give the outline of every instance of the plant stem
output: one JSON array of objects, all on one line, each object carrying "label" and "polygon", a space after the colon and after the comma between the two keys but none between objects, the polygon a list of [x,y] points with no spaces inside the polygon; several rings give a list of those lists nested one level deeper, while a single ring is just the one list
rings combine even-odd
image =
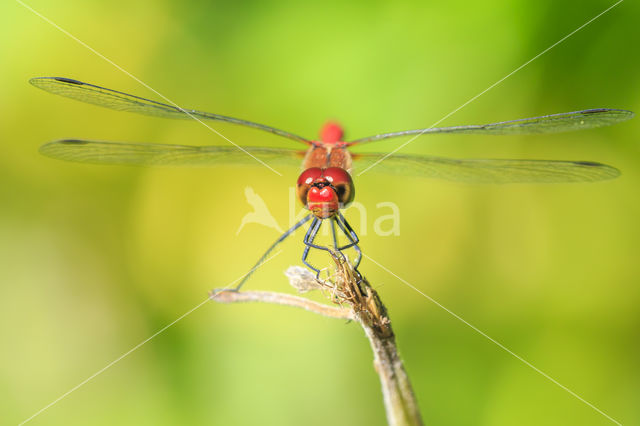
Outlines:
[{"label": "plant stem", "polygon": [[[296,307],[328,317],[353,320],[357,321],[362,327],[374,353],[374,367],[380,379],[388,424],[392,426],[419,426],[423,424],[417,403],[409,379],[397,350],[395,338],[387,312],[377,293],[361,275],[338,253],[330,253],[337,265],[335,274],[326,281],[317,281],[313,276],[293,267],[287,273],[292,285],[300,290],[323,289],[329,292],[331,300],[341,307],[330,306],[301,297],[283,293],[256,291],[240,292],[228,290],[215,290],[211,292],[211,299],[221,303],[258,302]],[[342,307],[346,304],[349,308]]]},{"label": "plant stem", "polygon": [[374,328],[360,322],[371,345],[374,355],[374,367],[380,378],[384,402],[387,416],[388,424],[393,426],[400,425],[414,426],[423,424],[415,396],[412,389],[409,379],[397,350],[394,335],[384,337],[379,335]]},{"label": "plant stem", "polygon": [[330,306],[313,301],[305,298],[284,293],[261,291],[251,291],[239,292],[228,290],[212,292],[211,298],[217,302],[227,304],[231,303],[256,302],[298,307],[311,312],[328,317],[341,319],[354,320],[352,311],[348,309]]}]

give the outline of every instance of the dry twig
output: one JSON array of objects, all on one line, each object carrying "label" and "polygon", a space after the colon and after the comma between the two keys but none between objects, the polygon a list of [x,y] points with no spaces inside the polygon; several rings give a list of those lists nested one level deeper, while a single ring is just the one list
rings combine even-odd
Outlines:
[{"label": "dry twig", "polygon": [[213,300],[223,303],[250,302],[259,302],[298,307],[327,317],[355,320],[362,326],[374,353],[374,367],[380,378],[388,423],[392,426],[414,426],[423,424],[415,396],[395,343],[395,338],[387,312],[376,291],[369,285],[368,281],[353,268],[340,253],[330,253],[336,265],[335,273],[325,281],[316,280],[312,274],[303,268],[292,267],[286,272],[291,284],[300,292],[304,292],[316,289],[323,291],[339,308],[312,301],[302,297],[282,293],[268,292],[238,292],[227,290],[215,290],[210,294]]}]

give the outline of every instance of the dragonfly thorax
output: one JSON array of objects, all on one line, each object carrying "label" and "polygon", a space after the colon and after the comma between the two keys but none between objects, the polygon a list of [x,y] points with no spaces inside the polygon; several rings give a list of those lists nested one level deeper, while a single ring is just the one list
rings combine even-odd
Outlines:
[{"label": "dragonfly thorax", "polygon": [[297,183],[297,193],[299,199],[312,214],[318,218],[323,219],[332,217],[337,213],[340,208],[344,208],[354,200],[355,190],[351,177],[347,171],[338,167],[320,168],[314,167],[306,170],[299,177]]}]

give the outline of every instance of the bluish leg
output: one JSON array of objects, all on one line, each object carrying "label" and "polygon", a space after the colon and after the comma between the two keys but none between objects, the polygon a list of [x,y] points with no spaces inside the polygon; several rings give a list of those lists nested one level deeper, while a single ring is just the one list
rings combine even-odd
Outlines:
[{"label": "bluish leg", "polygon": [[279,237],[267,250],[260,258],[254,266],[250,271],[240,282],[233,290],[238,292],[245,283],[253,273],[264,261],[268,256],[275,248],[279,244],[284,240],[296,230],[304,224],[311,219],[312,215],[308,215],[294,225],[288,230]]},{"label": "bluish leg", "polygon": [[335,250],[338,251],[338,240],[336,232],[336,226],[335,224],[336,220],[335,215],[332,219],[331,217],[331,227],[334,245]]},{"label": "bluish leg", "polygon": [[357,235],[346,220],[341,213],[338,213],[335,220],[340,228],[347,237],[349,239],[350,243],[343,246],[339,247],[339,250],[344,250],[352,247],[357,251],[357,256],[354,263],[354,267],[356,270],[360,263],[362,258],[361,250],[358,245],[359,239]]},{"label": "bluish leg", "polygon": [[359,243],[359,238],[355,232],[344,218],[339,212],[335,220],[338,225],[342,231],[347,237],[350,242],[349,244],[339,247],[337,249],[342,250],[355,246]]},{"label": "bluish leg", "polygon": [[[362,259],[362,252],[358,245],[359,239],[357,235],[345,219],[343,215],[339,213],[330,219],[331,221],[333,241],[335,249],[342,254],[341,251],[353,247],[357,254],[354,264],[356,271]],[[310,269],[316,272],[316,277],[320,276],[320,270],[307,262],[307,259],[311,248],[327,251],[329,251],[329,247],[313,244],[322,223],[322,219],[314,218],[305,236],[304,241],[305,246],[302,258],[303,263]],[[343,246],[339,246],[338,238],[336,228],[336,223],[349,242],[349,243]]]},{"label": "bluish leg", "polygon": [[306,261],[311,247],[325,250],[327,248],[313,244],[315,238],[322,223],[322,219],[314,218],[312,223],[307,232],[303,241],[305,245],[305,248],[303,252],[302,261],[307,267],[316,272],[316,278],[318,278],[321,270],[315,267]]}]

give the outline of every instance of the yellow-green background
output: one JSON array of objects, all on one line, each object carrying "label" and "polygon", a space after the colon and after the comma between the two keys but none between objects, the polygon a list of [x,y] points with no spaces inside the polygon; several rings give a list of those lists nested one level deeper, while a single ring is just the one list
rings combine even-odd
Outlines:
[{"label": "yellow-green background", "polygon": [[[53,75],[74,78],[153,98],[158,96],[12,0],[0,5],[0,424],[19,423],[206,298],[209,288],[224,286],[245,273],[278,233],[256,224],[235,235],[242,216],[251,210],[243,195],[246,185],[260,193],[283,228],[289,219],[289,190],[299,170],[283,168],[281,178],[263,167],[202,169],[150,169],[81,165],[47,159],[36,152],[42,142],[67,137],[123,141],[225,145],[225,141],[197,123],[164,120],[110,111],[44,93],[27,84],[29,77]],[[404,152],[470,157],[538,158],[604,161],[621,169],[620,179],[596,184],[497,186],[466,186],[368,173],[357,179],[357,198],[369,209],[370,223],[361,244],[364,252],[623,424],[640,424],[640,257],[639,145],[640,118],[611,128],[569,134],[519,137],[432,136],[413,141]],[[26,0],[41,13],[180,105],[250,119],[313,137],[325,118],[340,118],[352,137],[430,125],[612,4],[608,1],[544,1],[352,2],[59,1]],[[210,302],[32,420],[33,425],[200,425],[204,424],[379,425],[386,422],[368,343],[357,326],[287,308],[257,305],[225,306]],[[402,353],[426,422],[433,425],[605,425],[613,423],[366,259],[360,266],[388,305]],[[640,6],[627,0],[442,123],[446,125],[481,123],[601,106],[640,110]],[[255,275],[246,288],[291,291],[281,271],[299,261],[302,234],[285,243],[283,252]],[[401,236],[376,237],[371,225],[381,201],[395,202],[401,210]],[[239,144],[294,147],[295,142],[215,122],[214,127]],[[386,141],[366,149],[387,152],[400,141]]]}]

